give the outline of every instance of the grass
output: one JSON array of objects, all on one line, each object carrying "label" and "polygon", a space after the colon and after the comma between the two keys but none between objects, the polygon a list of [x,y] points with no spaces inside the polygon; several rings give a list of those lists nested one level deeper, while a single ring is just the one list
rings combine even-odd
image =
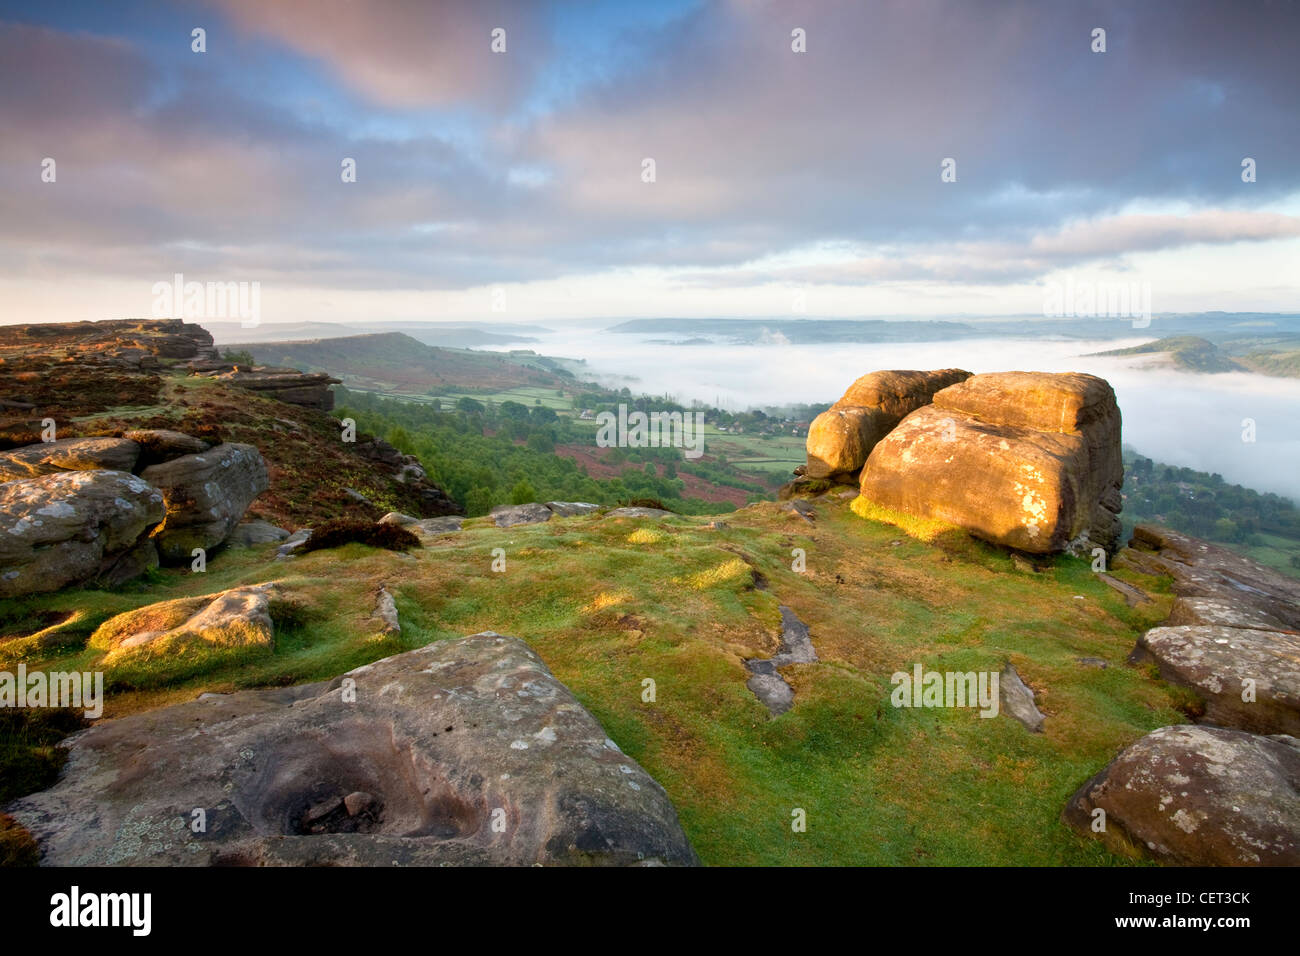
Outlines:
[{"label": "grass", "polygon": [[[409,555],[354,544],[276,563],[273,546],[218,554],[205,575],[164,570],[147,592],[65,592],[27,602],[26,612],[81,610],[80,638],[34,650],[23,636],[0,641],[0,669],[20,645],[29,667],[92,670],[100,653],[84,646],[86,629],[129,607],[274,579],[296,610],[280,617],[274,652],[221,661],[178,682],[113,688],[105,709],[109,717],[192,698],[200,693],[325,679],[366,662],[439,640],[491,629],[526,639],[620,745],[666,788],[701,859],[710,864],[1131,864],[1058,823],[1068,796],[1124,746],[1156,727],[1184,721],[1177,698],[1164,682],[1123,664],[1139,633],[1168,614],[1167,586],[1127,569],[1115,572],[1154,594],[1153,603],[1131,609],[1080,560],[1061,556],[1035,575],[1014,570],[1008,553],[961,535],[939,534],[929,543],[855,514],[841,501],[818,500],[816,524],[797,523],[774,502],[728,514],[726,530],[708,529],[708,518],[610,519],[588,516],[502,530],[479,520]],[[1007,716],[983,720],[970,710],[905,710],[889,706],[890,674],[919,662],[928,670],[994,670],[1009,660],[1036,693],[1047,718],[1045,734],[1033,736]],[[746,688],[745,659],[771,657],[778,649],[782,603],[808,624],[821,662],[782,669],[797,695],[792,710],[774,719]],[[403,625],[400,638],[377,638],[371,615],[380,584],[394,595]],[[492,571],[493,547],[506,550],[506,573]],[[792,832],[794,810],[806,811],[807,832]],[[1083,656],[1106,659],[1106,670],[1079,666]],[[805,572],[791,570],[796,547],[806,552]],[[654,702],[641,699],[646,677],[657,683]]]}]

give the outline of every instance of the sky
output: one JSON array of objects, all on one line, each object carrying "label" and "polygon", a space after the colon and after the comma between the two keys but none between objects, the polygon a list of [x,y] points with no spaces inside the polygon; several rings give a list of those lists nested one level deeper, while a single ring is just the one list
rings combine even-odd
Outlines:
[{"label": "sky", "polygon": [[[1154,311],[1300,311],[1300,3],[1261,0],[1091,3],[942,0],[555,2],[368,0],[211,0],[0,3],[0,323],[157,315],[160,281],[258,283],[261,322],[409,320],[541,321],[652,316],[895,316],[1041,314],[1048,290],[1064,285],[1146,284]],[[1254,160],[1254,182],[1243,182],[1244,159]]]}]

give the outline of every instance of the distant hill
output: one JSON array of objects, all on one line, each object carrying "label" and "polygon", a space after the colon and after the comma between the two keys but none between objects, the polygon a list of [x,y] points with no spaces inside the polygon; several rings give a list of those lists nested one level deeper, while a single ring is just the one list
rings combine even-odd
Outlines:
[{"label": "distant hill", "polygon": [[1244,367],[1231,359],[1209,340],[1195,336],[1185,335],[1164,338],[1137,346],[1095,353],[1104,356],[1124,356],[1166,353],[1172,365],[1185,370],[1206,373],[1218,373],[1232,371],[1246,371]]},{"label": "distant hill", "polygon": [[299,341],[231,343],[222,350],[248,351],[259,364],[290,366],[305,371],[325,371],[341,379],[348,387],[397,393],[426,394],[433,390],[497,391],[527,385],[556,387],[574,382],[571,376],[545,357],[530,353],[504,354],[430,346],[400,331]]},{"label": "distant hill", "polygon": [[1249,371],[1277,377],[1300,378],[1300,337],[1286,333],[1263,336],[1237,336],[1223,339],[1217,344],[1199,336],[1183,335],[1166,337],[1134,347],[1092,354],[1108,356],[1119,356],[1166,353],[1173,367],[1195,372],[1214,373],[1233,371]]},{"label": "distant hill", "polygon": [[450,323],[380,322],[352,325],[314,321],[290,323],[273,323],[247,328],[236,322],[207,320],[204,324],[219,345],[224,347],[229,343],[296,341],[348,337],[379,332],[402,332],[426,344],[450,348],[467,348],[480,346],[538,342],[535,334],[550,331],[542,327],[491,323]]}]

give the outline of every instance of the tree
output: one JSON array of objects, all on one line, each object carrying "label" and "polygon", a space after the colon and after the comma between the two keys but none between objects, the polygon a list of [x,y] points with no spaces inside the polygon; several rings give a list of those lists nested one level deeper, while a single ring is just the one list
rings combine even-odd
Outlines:
[{"label": "tree", "polygon": [[461,397],[456,405],[456,409],[468,415],[481,415],[485,414],[485,406],[480,402],[469,397]]},{"label": "tree", "polygon": [[532,485],[526,479],[520,478],[510,491],[510,504],[515,505],[530,503],[536,501],[538,496]]}]

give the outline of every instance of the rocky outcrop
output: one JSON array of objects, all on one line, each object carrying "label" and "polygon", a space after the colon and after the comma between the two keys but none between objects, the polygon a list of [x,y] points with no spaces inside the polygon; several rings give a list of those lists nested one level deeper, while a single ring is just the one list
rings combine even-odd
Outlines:
[{"label": "rocky outcrop", "polygon": [[249,368],[231,365],[228,370],[209,373],[211,377],[256,392],[286,403],[328,411],[334,407],[334,396],[329,386],[341,382],[325,373],[310,373],[291,368],[256,366]]},{"label": "rocky outcrop", "polygon": [[102,663],[109,667],[131,658],[180,658],[200,650],[274,646],[274,632],[270,612],[270,601],[276,591],[273,582],[240,587],[200,597],[177,599],[153,604],[117,615],[100,626],[90,637],[89,647],[107,652]]},{"label": "rocky outcrop", "polygon": [[[330,682],[219,695],[99,723],[69,740],[67,761],[54,788],[12,802],[6,809],[41,845],[43,865],[372,865],[693,864],[697,861],[663,789],[611,741],[596,721],[523,642],[489,632],[429,646],[366,665]],[[190,826],[194,809],[203,808],[207,827],[197,834]]]},{"label": "rocky outcrop", "polygon": [[1130,549],[1124,553],[1124,559],[1143,572],[1172,575],[1175,598],[1170,624],[1199,624],[1295,631],[1300,631],[1300,580],[1286,576],[1225,548],[1159,526],[1143,524],[1135,527]]},{"label": "rocky outcrop", "polygon": [[1104,769],[1080,788],[1068,803],[1061,819],[1084,835],[1100,839],[1120,853],[1133,844],[1165,862],[1203,866],[1300,866],[1300,740],[1289,736],[1260,736],[1227,729],[1172,725],[1152,732],[1125,749]]},{"label": "rocky outcrop", "polygon": [[391,473],[395,480],[405,485],[416,494],[422,516],[427,518],[463,514],[462,508],[438,486],[429,481],[416,456],[406,455],[383,439],[372,438],[357,442],[354,447],[357,455],[374,464],[379,465]]},{"label": "rocky outcrop", "polygon": [[1204,722],[1264,734],[1287,734],[1300,737],[1300,633],[1211,625],[1190,625],[1152,628],[1140,638],[1134,660],[1153,659],[1157,664],[1162,678],[1194,690],[1205,703]]},{"label": "rocky outcrop", "polygon": [[192,357],[215,354],[211,336],[200,327],[177,320],[126,320],[112,321],[0,326],[0,435],[0,447],[29,444],[46,437],[46,421],[53,418],[62,427],[70,419],[125,406],[147,406],[157,404],[162,380],[160,374],[167,366]]},{"label": "rocky outcrop", "polygon": [[190,561],[193,548],[209,549],[224,542],[238,523],[254,498],[268,488],[267,468],[260,452],[250,444],[225,443],[198,454],[187,455],[144,469],[140,476],[163,491],[167,506],[165,519],[153,536],[163,563],[181,563]]},{"label": "rocky outcrop", "polygon": [[4,482],[58,472],[100,469],[128,472],[134,471],[141,448],[134,440],[106,437],[87,437],[35,443],[0,454],[0,482]]},{"label": "rocky outcrop", "polygon": [[1172,575],[1175,598],[1168,623],[1143,634],[1130,658],[1134,663],[1155,662],[1163,679],[1190,689],[1204,702],[1204,722],[1259,733],[1300,735],[1300,582],[1216,545],[1155,526],[1139,525],[1123,560],[1143,570]]},{"label": "rocky outcrop", "polygon": [[212,336],[200,326],[177,319],[126,319],[80,322],[13,325],[4,327],[4,344],[13,343],[12,350],[16,352],[24,349],[56,356],[63,361],[134,368],[158,367],[160,359],[192,359],[216,356]]},{"label": "rocky outcrop", "polygon": [[164,499],[160,490],[141,478],[118,470],[60,472],[0,484],[0,598],[55,590],[71,584],[99,580],[113,584],[157,564],[158,557],[147,534],[164,516]]},{"label": "rocky outcrop", "polygon": [[816,417],[810,425],[807,438],[807,462],[802,473],[811,478],[844,477],[853,475],[861,469],[874,446],[907,415],[930,402],[935,392],[969,378],[970,373],[958,368],[930,371],[896,370],[869,373],[856,380],[832,408]]},{"label": "rocky outcrop", "polygon": [[955,525],[989,541],[1034,554],[1101,546],[1109,552],[1117,550],[1123,469],[1120,454],[1120,414],[1111,388],[1104,380],[1088,375],[1013,372],[974,376],[934,394],[932,403],[911,413],[873,449],[862,471],[860,489],[864,499],[898,512]]}]

